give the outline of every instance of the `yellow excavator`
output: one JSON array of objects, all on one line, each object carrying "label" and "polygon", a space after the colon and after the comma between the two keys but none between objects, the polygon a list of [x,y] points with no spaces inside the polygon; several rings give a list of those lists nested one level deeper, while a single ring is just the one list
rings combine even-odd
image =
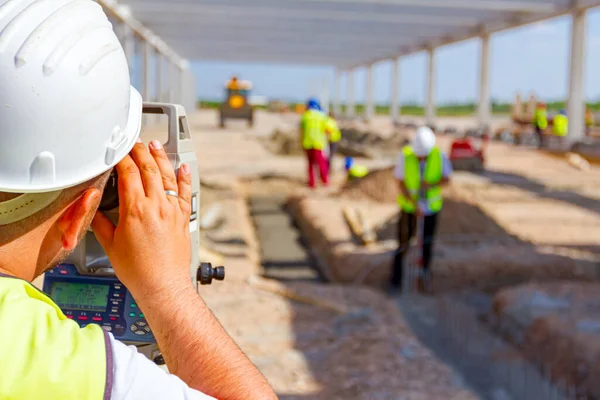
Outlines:
[{"label": "yellow excavator", "polygon": [[249,103],[249,98],[252,87],[252,83],[248,81],[243,81],[234,76],[227,83],[225,89],[225,99],[220,108],[220,121],[220,127],[224,128],[227,119],[244,119],[248,121],[248,126],[252,128],[254,120],[254,109]]}]

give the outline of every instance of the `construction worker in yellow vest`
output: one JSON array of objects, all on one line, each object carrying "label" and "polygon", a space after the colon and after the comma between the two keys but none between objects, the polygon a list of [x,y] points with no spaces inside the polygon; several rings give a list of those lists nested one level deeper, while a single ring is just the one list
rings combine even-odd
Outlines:
[{"label": "construction worker in yellow vest", "polygon": [[410,145],[404,147],[398,158],[394,173],[400,191],[398,202],[401,212],[398,228],[398,249],[394,260],[391,281],[391,293],[397,293],[402,290],[403,278],[403,263],[411,238],[416,234],[417,218],[424,217],[423,232],[423,273],[419,278],[419,289],[424,290],[426,280],[430,274],[429,268],[431,261],[433,244],[437,219],[443,205],[442,186],[448,183],[452,173],[452,166],[447,156],[436,145],[436,136],[429,127],[420,127]]},{"label": "construction worker in yellow vest", "polygon": [[326,114],[322,112],[319,100],[312,98],[308,100],[306,107],[307,111],[302,115],[300,126],[300,140],[307,157],[308,179],[308,184],[311,189],[316,187],[314,173],[316,168],[319,170],[321,180],[324,186],[328,186],[328,164],[324,154],[324,151],[327,145],[327,124],[328,118]]},{"label": "construction worker in yellow vest", "polygon": [[366,166],[358,164],[355,161],[352,157],[345,157],[345,169],[347,173],[347,181],[352,181],[357,180],[363,178],[369,174],[369,170]]},{"label": "construction worker in yellow vest", "polygon": [[565,138],[568,134],[568,119],[567,115],[566,110],[562,109],[554,118],[553,123],[553,133],[556,138]]},{"label": "construction worker in yellow vest", "polygon": [[329,174],[331,174],[333,160],[336,153],[338,144],[342,136],[341,131],[334,117],[333,113],[330,113],[326,124],[326,130],[328,135],[329,147],[328,164]]},{"label": "construction worker in yellow vest", "polygon": [[548,125],[547,107],[545,103],[539,102],[537,105],[534,116],[534,120],[533,122],[536,132],[538,138],[539,148],[543,147],[545,130],[547,129]]},{"label": "construction worker in yellow vest", "polygon": [[594,114],[589,107],[586,107],[585,116],[586,134],[589,136],[591,134],[591,130],[595,124],[595,118]]},{"label": "construction worker in yellow vest", "polygon": [[[277,399],[267,382],[227,334],[190,283],[191,244],[188,236],[192,197],[191,165],[183,164],[177,176],[162,145],[154,140],[148,149],[139,139],[142,116],[142,97],[131,85],[126,56],[101,6],[92,0],[81,0],[77,2],[14,0],[3,3],[0,21],[2,40],[0,87],[0,122],[0,335],[3,347],[0,357],[0,399],[47,400],[205,399]],[[31,282],[59,263],[74,250],[91,225],[119,280],[128,288],[148,323],[170,370],[171,375],[94,323],[82,327],[69,318],[51,298],[34,287]],[[96,213],[107,181],[115,166],[119,176],[119,216],[118,229],[103,213]],[[97,312],[109,302],[99,291],[87,299]],[[71,300],[82,293],[71,293]],[[77,319],[87,319],[83,312]]]}]

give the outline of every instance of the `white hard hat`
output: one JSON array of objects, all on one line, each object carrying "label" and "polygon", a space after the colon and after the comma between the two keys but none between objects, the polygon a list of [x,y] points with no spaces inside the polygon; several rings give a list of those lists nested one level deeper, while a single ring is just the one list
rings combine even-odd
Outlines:
[{"label": "white hard hat", "polygon": [[423,126],[418,129],[412,143],[413,150],[415,154],[419,157],[423,157],[428,156],[435,146],[436,144],[436,138],[434,133],[429,127]]},{"label": "white hard hat", "polygon": [[139,135],[141,124],[142,100],[140,95],[130,84],[129,71],[125,54],[101,6],[92,0],[7,0],[0,5],[0,192],[29,193],[55,193],[98,176],[110,169],[129,153]]}]

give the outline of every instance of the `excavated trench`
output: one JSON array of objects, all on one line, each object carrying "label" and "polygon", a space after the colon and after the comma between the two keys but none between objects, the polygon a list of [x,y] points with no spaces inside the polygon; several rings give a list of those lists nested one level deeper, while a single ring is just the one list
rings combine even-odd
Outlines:
[{"label": "excavated trench", "polygon": [[[490,293],[473,290],[428,296],[422,296],[415,293],[406,294],[398,298],[396,303],[405,320],[415,336],[441,360],[455,371],[459,383],[471,389],[480,399],[501,400],[557,400],[583,398],[576,396],[575,391],[562,382],[551,383],[548,371],[529,362],[511,345],[501,337],[490,320],[492,301]],[[286,208],[287,196],[302,186],[301,182],[279,178],[275,182],[270,178],[248,182],[248,201],[250,212],[260,244],[264,276],[284,282],[300,282],[325,283],[322,261],[311,248]]]}]

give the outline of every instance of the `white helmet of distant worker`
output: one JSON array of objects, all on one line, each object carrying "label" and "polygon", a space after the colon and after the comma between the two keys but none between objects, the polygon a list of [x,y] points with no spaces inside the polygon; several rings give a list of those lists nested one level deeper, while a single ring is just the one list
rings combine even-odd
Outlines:
[{"label": "white helmet of distant worker", "polygon": [[109,170],[129,153],[139,135],[141,123],[142,101],[140,94],[130,85],[129,71],[125,54],[102,7],[92,0],[6,0],[0,6],[0,130],[1,134],[0,155],[0,192],[26,193],[60,193],[61,189],[72,187],[96,177]]},{"label": "white helmet of distant worker", "polygon": [[413,150],[415,154],[419,157],[424,157],[428,156],[436,145],[436,138],[434,133],[429,127],[423,126],[418,129],[412,143]]}]

